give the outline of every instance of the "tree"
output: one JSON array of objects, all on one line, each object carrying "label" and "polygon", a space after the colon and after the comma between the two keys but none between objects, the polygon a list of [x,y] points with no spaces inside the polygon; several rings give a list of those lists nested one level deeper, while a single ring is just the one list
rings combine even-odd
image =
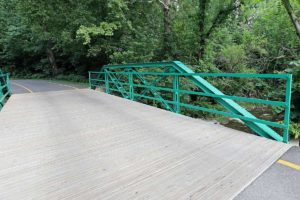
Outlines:
[{"label": "tree", "polygon": [[171,21],[171,16],[170,12],[171,2],[170,0],[163,0],[158,1],[160,2],[162,6],[164,18],[163,16],[164,25],[163,40],[163,57],[168,58],[171,53],[172,50],[171,45],[172,38]]},{"label": "tree", "polygon": [[295,28],[296,33],[298,36],[300,40],[300,23],[291,5],[289,0],[282,0],[282,2],[292,22]]},{"label": "tree", "polygon": [[[198,23],[199,29],[199,48],[197,53],[197,57],[199,60],[202,59],[205,52],[205,48],[206,42],[210,37],[213,32],[219,27],[222,25],[232,12],[240,7],[241,3],[236,3],[236,1],[231,0],[230,2],[226,1],[222,1],[222,3],[218,2],[215,2],[207,0],[199,0],[199,25]],[[214,13],[218,13],[216,15],[212,14]],[[216,4],[217,5],[212,5],[212,4]],[[209,18],[206,16],[210,16]]]},{"label": "tree", "polygon": [[[298,95],[300,82],[298,69],[300,57],[299,40],[299,26],[300,0],[193,0],[189,1],[169,0],[64,0],[53,0],[49,1],[39,0],[0,0],[0,65],[5,67],[14,76],[25,78],[47,78],[51,76],[58,78],[76,80],[86,80],[88,70],[99,70],[104,64],[146,62],[176,59],[191,65],[196,72],[267,73],[287,73],[294,72],[293,85],[293,103],[292,118],[296,123],[300,107]],[[276,100],[282,100],[282,96],[277,90],[282,89],[275,85],[276,91],[269,87],[276,83],[265,80],[253,84],[249,81],[240,81],[220,79],[213,79],[213,84],[222,83],[217,86],[227,94],[247,95],[258,98],[262,96]],[[184,89],[192,88],[188,82],[181,85]],[[209,102],[207,106],[215,106]],[[184,101],[190,99],[183,97]]]},{"label": "tree", "polygon": [[27,26],[30,27],[37,39],[41,44],[47,57],[53,73],[54,75],[57,74],[58,70],[56,61],[55,54],[53,50],[57,41],[60,37],[61,32],[66,24],[65,14],[67,10],[63,10],[67,7],[60,1],[53,2],[38,0],[30,0],[25,4],[21,1],[18,2],[18,7],[24,19],[22,19]]}]

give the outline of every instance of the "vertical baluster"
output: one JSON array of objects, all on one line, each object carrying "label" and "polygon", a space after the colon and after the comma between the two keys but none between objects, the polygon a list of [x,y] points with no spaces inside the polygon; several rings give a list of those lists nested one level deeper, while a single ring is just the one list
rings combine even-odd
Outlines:
[{"label": "vertical baluster", "polygon": [[128,70],[128,74],[129,86],[129,95],[131,100],[134,100],[134,93],[133,78],[133,74],[131,70]]},{"label": "vertical baluster", "polygon": [[[3,91],[5,85],[5,81],[4,80],[2,84],[2,82],[0,79],[0,102],[2,105],[2,97],[4,96]],[[3,79],[5,78],[3,77],[1,77],[5,74],[2,75],[2,73],[0,73],[0,78]]]},{"label": "vertical baluster", "polygon": [[9,75],[11,74],[7,73],[6,78],[7,91],[8,89],[7,93],[8,91],[8,95],[11,95],[11,91],[10,80]]},{"label": "vertical baluster", "polygon": [[105,73],[105,92],[109,94],[110,93],[109,88],[110,87],[109,83],[109,79],[108,75],[109,71],[105,69],[104,71]]},{"label": "vertical baluster", "polygon": [[284,118],[284,125],[286,126],[284,130],[283,141],[283,142],[288,143],[289,141],[289,132],[290,114],[291,99],[292,81],[292,75],[289,75],[286,81],[286,89],[285,100],[286,104]]},{"label": "vertical baluster", "polygon": [[180,113],[180,100],[179,85],[179,75],[174,75],[173,78],[173,102],[175,103],[174,106],[174,110],[176,113]]},{"label": "vertical baluster", "polygon": [[91,72],[89,70],[88,74],[89,72],[89,88],[92,89],[91,76]]}]

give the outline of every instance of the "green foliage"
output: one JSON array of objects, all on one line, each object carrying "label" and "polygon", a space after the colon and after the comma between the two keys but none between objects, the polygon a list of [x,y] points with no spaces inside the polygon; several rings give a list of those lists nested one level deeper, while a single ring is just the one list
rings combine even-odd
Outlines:
[{"label": "green foliage", "polygon": [[78,75],[74,74],[65,75],[59,74],[61,75],[56,75],[58,76],[54,77],[54,79],[59,80],[67,81],[76,82],[87,82],[87,80],[85,76]]},{"label": "green foliage", "polygon": [[[76,0],[68,1],[54,0],[50,1],[38,0],[0,0],[0,64],[15,77],[32,78],[46,78],[54,75],[53,66],[57,65],[57,74],[56,78],[64,80],[83,81],[87,79],[87,70],[99,70],[102,65],[112,63],[125,63],[170,60],[180,60],[191,65],[195,72],[269,73],[290,73],[294,74],[293,81],[292,110],[291,117],[294,122],[299,123],[300,115],[300,54],[299,39],[288,15],[280,0],[267,1],[259,0],[240,1],[242,5],[236,6],[232,0],[188,1],[171,1],[170,10],[170,23],[172,31],[166,45],[170,48],[170,52],[165,52],[164,47],[165,38],[164,27],[164,10],[160,1],[102,0]],[[250,81],[239,79],[208,79],[214,84],[218,86],[224,93],[245,96],[263,98],[274,100],[282,100],[283,82],[273,82],[269,80],[256,80]],[[296,15],[300,18],[300,0],[290,0]],[[191,83],[183,83],[183,87],[187,89],[194,89]],[[191,116],[203,117],[203,113],[194,113],[187,111]],[[200,6],[206,1],[205,12],[200,13]],[[204,53],[199,61],[199,50],[203,47]],[[273,109],[280,116],[283,110]],[[200,29],[200,21],[204,23],[202,33]],[[205,106],[215,106],[212,101]],[[205,100],[199,98],[196,103],[200,103]],[[203,43],[199,42],[201,37],[205,38]],[[51,52],[55,62],[51,62]]]},{"label": "green foliage", "polygon": [[300,123],[296,123],[292,122],[290,124],[290,129],[289,131],[290,135],[296,139],[299,139],[300,135]]},{"label": "green foliage", "polygon": [[101,22],[99,27],[94,25],[90,27],[82,26],[80,26],[78,31],[77,32],[77,36],[83,40],[83,44],[86,45],[91,43],[91,39],[92,37],[107,36],[113,36],[113,32],[117,29],[117,26],[114,24],[113,23]]},{"label": "green foliage", "polygon": [[294,60],[296,61],[292,61],[289,63],[292,68],[291,68],[284,70],[288,73],[292,73],[293,75],[293,80],[292,97],[292,106],[293,104],[292,111],[293,111],[291,115],[292,120],[299,122],[300,122],[300,83],[300,60]]},{"label": "green foliage", "polygon": [[239,72],[240,70],[239,68],[244,66],[245,65],[246,55],[243,45],[229,45],[231,46],[224,47],[221,52],[221,54],[219,60],[224,66],[225,70],[229,72]]}]

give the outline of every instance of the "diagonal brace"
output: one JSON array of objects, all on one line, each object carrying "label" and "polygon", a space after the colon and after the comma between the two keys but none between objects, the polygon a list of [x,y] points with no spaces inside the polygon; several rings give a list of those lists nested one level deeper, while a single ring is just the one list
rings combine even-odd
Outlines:
[{"label": "diagonal brace", "polygon": [[[155,86],[161,81],[167,78],[165,77],[167,76],[162,76],[156,79],[150,83],[148,84],[154,86]],[[148,88],[144,88],[146,89],[142,90],[143,91],[139,94],[144,95],[149,91],[151,90]],[[138,100],[142,97],[138,97],[136,99]]]},{"label": "diagonal brace", "polygon": [[[149,90],[163,105],[166,109],[171,111],[174,112],[174,110],[172,108],[165,100],[156,90],[149,88]],[[135,75],[141,80],[143,84],[147,86],[152,86],[150,85],[152,84],[147,81],[145,79],[142,75],[138,74]],[[135,71],[134,69],[133,71]]]},{"label": "diagonal brace", "polygon": [[112,74],[108,72],[107,73],[108,75],[111,80],[117,88],[120,93],[121,93],[124,98],[128,98],[128,93],[124,88],[117,77],[116,77]]}]

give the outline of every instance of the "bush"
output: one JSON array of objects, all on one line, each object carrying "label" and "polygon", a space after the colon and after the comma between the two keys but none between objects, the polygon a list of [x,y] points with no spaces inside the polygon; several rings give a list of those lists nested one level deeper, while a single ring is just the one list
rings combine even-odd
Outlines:
[{"label": "bush", "polygon": [[57,75],[54,79],[67,81],[76,82],[87,82],[87,78],[84,76],[72,74],[66,75],[64,75],[60,74],[62,75]]},{"label": "bush", "polygon": [[38,73],[36,74],[34,74],[29,77],[32,79],[42,79],[47,78],[47,75]]},{"label": "bush", "polygon": [[292,122],[291,121],[290,126],[289,132],[291,136],[292,136],[296,139],[298,139],[300,135],[300,123],[296,123]]},{"label": "bush", "polygon": [[218,61],[220,66],[228,72],[239,72],[241,68],[245,66],[246,57],[244,49],[242,45],[230,45],[223,48]]}]

